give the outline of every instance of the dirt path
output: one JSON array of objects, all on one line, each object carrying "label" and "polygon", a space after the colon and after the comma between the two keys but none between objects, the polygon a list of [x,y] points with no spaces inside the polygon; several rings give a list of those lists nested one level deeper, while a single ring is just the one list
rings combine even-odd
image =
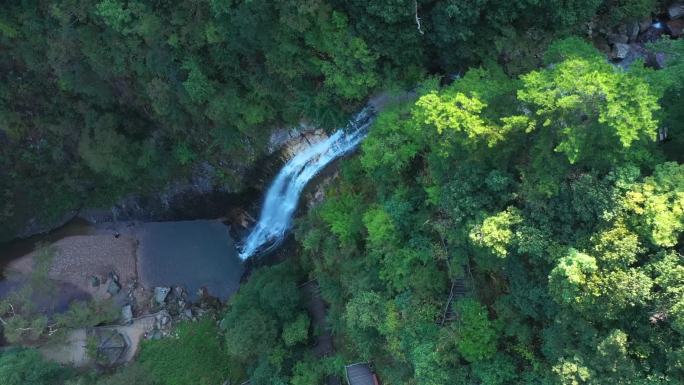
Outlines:
[{"label": "dirt path", "polygon": [[[45,346],[40,349],[45,358],[63,364],[70,365],[76,367],[83,367],[92,364],[93,360],[87,353],[87,331],[84,327],[71,332],[63,344]],[[117,325],[98,327],[97,330],[114,330],[121,334],[129,346],[117,363],[123,363],[131,361],[136,355],[138,351],[145,334],[154,330],[156,323],[156,316],[162,314],[162,312],[136,318],[131,325],[125,325],[121,326]]]}]

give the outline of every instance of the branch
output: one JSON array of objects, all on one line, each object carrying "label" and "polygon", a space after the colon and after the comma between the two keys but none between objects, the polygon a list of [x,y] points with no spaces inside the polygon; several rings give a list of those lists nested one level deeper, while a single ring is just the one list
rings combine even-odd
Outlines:
[{"label": "branch", "polygon": [[421,27],[420,18],[418,14],[418,5],[417,0],[414,0],[415,10],[415,19],[417,27],[418,30],[421,35],[424,35],[424,32]]}]

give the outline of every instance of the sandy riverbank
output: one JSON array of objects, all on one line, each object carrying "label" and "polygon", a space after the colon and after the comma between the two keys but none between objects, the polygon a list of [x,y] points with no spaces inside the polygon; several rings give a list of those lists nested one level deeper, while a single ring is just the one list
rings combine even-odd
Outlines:
[{"label": "sandy riverbank", "polygon": [[[117,274],[119,283],[124,287],[131,285],[138,281],[136,253],[137,245],[137,239],[128,235],[121,235],[117,238],[112,234],[97,234],[93,235],[83,235],[66,237],[52,244],[54,251],[53,259],[48,272],[48,277],[55,281],[68,283],[98,299],[105,297],[108,276],[112,273]],[[10,274],[28,275],[33,272],[37,250],[11,262],[5,270]],[[93,277],[100,281],[100,285],[93,285]]]}]

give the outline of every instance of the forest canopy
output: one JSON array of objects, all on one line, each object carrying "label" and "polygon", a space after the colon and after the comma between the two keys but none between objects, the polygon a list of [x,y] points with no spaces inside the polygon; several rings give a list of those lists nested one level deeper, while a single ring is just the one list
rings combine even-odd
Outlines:
[{"label": "forest canopy", "polygon": [[[341,161],[325,189],[325,200],[310,206],[294,225],[295,245],[286,261],[255,269],[219,313],[179,324],[172,338],[143,342],[137,362],[105,375],[75,372],[47,362],[32,349],[9,349],[0,355],[0,382],[78,385],[126,384],[249,383],[255,385],[321,385],[328,376],[342,377],[345,363],[369,362],[384,384],[428,385],[467,384],[498,385],[667,385],[684,383],[684,118],[681,100],[684,84],[684,41],[664,38],[643,48],[664,55],[656,65],[639,60],[619,67],[583,36],[600,21],[608,28],[646,17],[660,5],[656,0],[500,1],[419,0],[191,1],[66,0],[57,2],[25,0],[6,5],[0,13],[0,116],[0,239],[12,238],[31,219],[52,220],[76,208],[111,204],[126,194],[156,191],[205,164],[219,171],[212,182],[234,192],[244,187],[244,174],[265,155],[272,130],[305,122],[324,128],[336,127],[378,90],[412,95],[379,111],[358,153]],[[325,332],[332,334],[334,353],[315,354],[313,346]],[[310,312],[312,296],[320,296],[327,306],[323,321]],[[48,317],[13,321],[42,326]]]},{"label": "forest canopy", "polygon": [[500,61],[509,74],[517,74],[540,65],[540,54],[553,37],[582,32],[585,24],[598,16],[608,24],[646,16],[654,7],[653,0],[632,2],[588,0],[560,1],[488,1],[464,2],[451,0],[359,1],[316,0],[306,1],[192,1],[188,2],[104,0],[72,0],[58,1],[24,0],[6,4],[0,12],[0,41],[4,54],[0,60],[0,166],[3,201],[0,213],[0,241],[14,237],[30,219],[50,224],[74,208],[107,206],[126,194],[152,192],[206,164],[217,170],[211,182],[234,192],[243,187],[245,173],[264,153],[273,128],[308,121],[327,128],[338,125],[372,93],[379,89],[409,88],[429,73],[454,73],[486,61]]},{"label": "forest canopy", "polygon": [[[304,262],[321,285],[324,298],[331,304],[331,314],[342,315],[331,321],[350,356],[372,361],[384,382],[406,384],[674,384],[684,380],[682,370],[682,233],[684,229],[684,167],[654,137],[660,121],[676,111],[658,104],[665,94],[682,88],[677,60],[659,72],[636,65],[626,71],[609,65],[600,53],[580,39],[573,38],[554,42],[545,55],[549,65],[514,78],[495,65],[470,69],[450,86],[439,88],[429,83],[421,88],[416,102],[397,105],[379,116],[358,157],[345,163],[338,182],[330,188],[325,202],[300,221],[296,234],[304,249]],[[671,126],[679,136],[683,125]]]}]

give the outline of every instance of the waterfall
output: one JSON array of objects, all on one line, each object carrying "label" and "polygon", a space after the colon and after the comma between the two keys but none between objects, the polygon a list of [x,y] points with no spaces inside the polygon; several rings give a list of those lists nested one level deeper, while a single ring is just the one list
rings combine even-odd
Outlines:
[{"label": "waterfall", "polygon": [[240,258],[245,259],[257,253],[269,250],[279,245],[282,241],[291,224],[292,217],[296,209],[301,193],[308,182],[332,161],[356,148],[366,135],[375,115],[373,106],[368,106],[355,116],[345,128],[338,130],[325,140],[314,144],[299,153],[286,163],[268,189],[264,201],[258,222],[240,247]]}]

